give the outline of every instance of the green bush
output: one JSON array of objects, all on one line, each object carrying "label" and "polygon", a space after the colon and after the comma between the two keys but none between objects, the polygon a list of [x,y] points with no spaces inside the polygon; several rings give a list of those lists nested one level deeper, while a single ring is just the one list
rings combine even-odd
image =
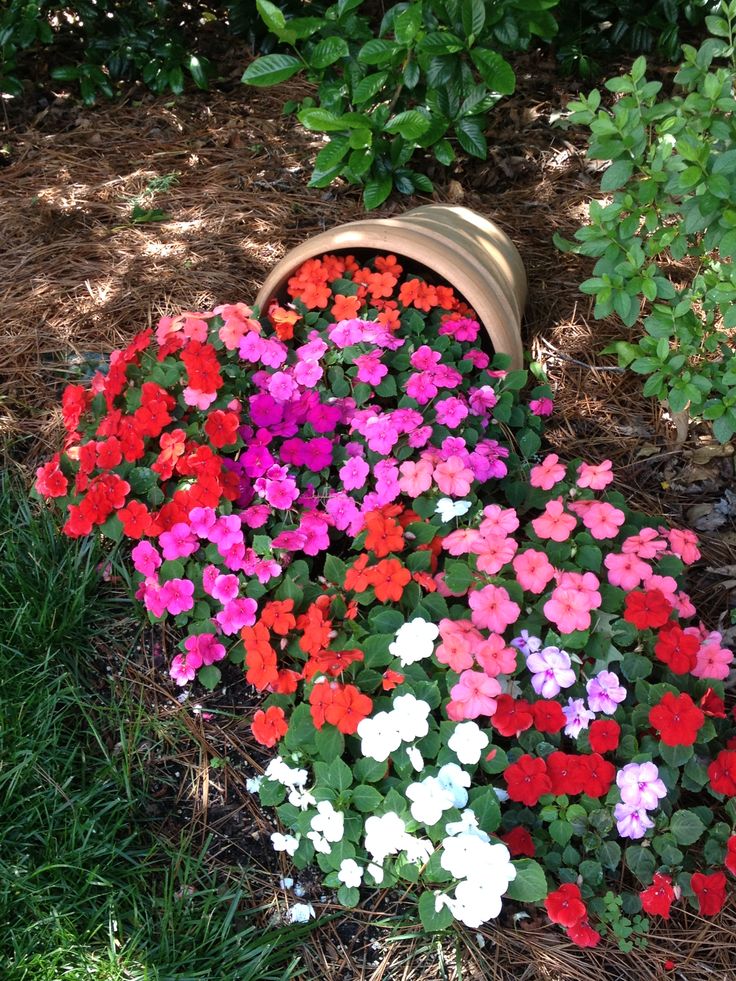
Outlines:
[{"label": "green bush", "polygon": [[307,129],[327,134],[329,141],[317,158],[310,185],[323,188],[338,176],[364,186],[364,203],[369,210],[381,204],[394,188],[406,194],[433,189],[429,178],[408,166],[416,156],[430,150],[442,165],[453,162],[457,145],[468,154],[484,159],[487,155],[486,130],[490,108],[516,88],[514,70],[499,52],[526,49],[534,36],[549,40],[557,29],[551,11],[559,0],[413,0],[390,6],[376,30],[361,0],[339,0],[320,15],[287,19],[281,9],[267,0],[257,0],[257,7],[270,31],[295,54],[270,54],[252,61],[243,76],[244,83],[259,86],[275,85],[302,71],[319,85],[317,103],[311,98],[302,102],[297,118]]},{"label": "green bush", "polygon": [[[706,23],[712,35],[698,49],[684,45],[684,61],[675,77],[675,90],[669,98],[660,99],[661,83],[646,80],[646,61],[639,56],[628,75],[610,79],[605,87],[619,97],[610,109],[602,107],[598,90],[570,105],[570,122],[588,125],[591,135],[589,159],[611,161],[600,182],[606,201],[591,201],[588,224],[576,232],[574,245],[557,238],[557,245],[597,259],[593,275],[580,288],[595,297],[595,317],[602,318],[615,312],[627,327],[635,325],[644,309],[644,335],[634,342],[622,341],[612,346],[622,364],[647,377],[643,393],[667,402],[672,413],[688,410],[690,417],[711,420],[716,438],[725,443],[736,433],[736,357],[733,340],[736,316],[736,120],[734,36],[736,28],[736,0],[721,4],[720,16],[709,16]],[[671,276],[667,276],[667,263],[677,263]],[[722,57],[727,62],[717,68],[712,62]]]}]

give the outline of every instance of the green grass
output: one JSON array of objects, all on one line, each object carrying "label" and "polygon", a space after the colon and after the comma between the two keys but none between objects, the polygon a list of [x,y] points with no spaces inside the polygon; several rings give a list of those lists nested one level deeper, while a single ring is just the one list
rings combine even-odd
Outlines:
[{"label": "green grass", "polygon": [[247,875],[236,885],[207,869],[204,852],[185,839],[176,850],[157,840],[145,807],[143,747],[163,737],[130,693],[105,705],[95,681],[92,638],[106,635],[127,613],[125,602],[105,596],[97,570],[101,555],[92,543],[70,543],[60,538],[53,516],[28,504],[22,491],[3,476],[0,485],[0,976],[5,981],[265,981],[299,977],[298,950],[305,928],[262,929],[250,908]]}]

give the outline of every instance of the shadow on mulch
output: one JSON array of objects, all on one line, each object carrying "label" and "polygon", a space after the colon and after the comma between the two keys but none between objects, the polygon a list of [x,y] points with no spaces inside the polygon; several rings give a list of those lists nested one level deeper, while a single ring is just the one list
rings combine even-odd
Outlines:
[{"label": "shadow on mulch", "polygon": [[[305,92],[292,84],[272,92],[236,87],[232,93],[197,93],[83,109],[62,98],[7,134],[9,164],[0,169],[0,344],[0,431],[15,461],[31,468],[56,448],[61,430],[58,399],[65,382],[89,378],[102,358],[164,312],[253,299],[268,269],[291,247],[318,231],[364,215],[358,192],[345,187],[318,190],[305,187],[321,140],[281,115],[282,100]],[[585,218],[587,202],[596,192],[600,175],[585,157],[581,134],[552,126],[577,88],[557,77],[555,63],[533,57],[518,65],[519,91],[492,112],[489,161],[466,161],[449,176],[436,173],[433,201],[466,205],[492,217],[515,240],[527,267],[530,290],[523,335],[528,349],[545,367],[556,393],[556,409],[547,433],[550,446],[564,458],[613,459],[620,486],[634,506],[687,527],[696,505],[711,511],[733,479],[733,455],[715,453],[705,436],[695,431],[684,448],[673,445],[673,431],[657,404],[640,397],[639,380],[597,353],[626,331],[613,321],[594,322],[590,302],[577,288],[589,274],[589,261],[557,251],[550,238],[555,230],[568,238]],[[687,912],[660,926],[646,954],[623,955],[615,949],[581,952],[541,920],[513,919],[475,936],[465,933],[438,944],[420,937],[394,896],[378,893],[373,905],[320,926],[304,950],[305,977],[344,981],[475,979],[479,981],[652,981],[666,977],[686,981],[735,979],[736,911],[731,906],[715,925]],[[270,849],[270,821],[244,786],[263,760],[247,736],[255,702],[236,673],[217,692],[179,701],[174,686],[164,681],[150,637],[137,660],[124,669],[150,714],[184,723],[192,738],[192,754],[160,759],[152,814],[175,840],[183,827],[212,838],[210,857],[228,877],[243,866],[262,874],[262,901],[276,917],[294,897],[277,886],[290,867]],[[724,618],[732,595],[722,584],[736,579],[736,532],[729,516],[717,531],[703,536],[704,559],[690,588],[712,626]],[[321,912],[337,912],[316,882],[299,877],[306,897]],[[388,216],[429,199],[394,200],[374,214]],[[162,212],[166,220],[135,223],[134,204]],[[155,191],[156,182],[173,174],[169,189]],[[679,966],[664,971],[669,957]]]}]

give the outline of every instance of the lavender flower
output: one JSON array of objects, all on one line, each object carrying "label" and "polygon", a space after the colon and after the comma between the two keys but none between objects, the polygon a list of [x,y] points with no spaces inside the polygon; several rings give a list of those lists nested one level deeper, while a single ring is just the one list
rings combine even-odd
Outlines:
[{"label": "lavender flower", "polygon": [[665,785],[659,777],[657,766],[652,762],[639,763],[629,763],[622,768],[617,775],[616,781],[620,790],[622,801],[633,808],[655,809],[658,805],[659,799],[664,798],[668,792]]},{"label": "lavender flower", "polygon": [[527,667],[533,673],[532,686],[536,693],[546,699],[554,698],[562,688],[567,688],[575,684],[576,678],[575,672],[571,668],[571,661],[569,655],[558,647],[548,646],[537,652],[532,652],[527,659]]},{"label": "lavender flower", "polygon": [[527,630],[522,630],[520,636],[515,638],[510,642],[512,646],[520,651],[526,657],[533,653],[537,653],[541,650],[542,642],[540,638],[530,635]]},{"label": "lavender flower", "polygon": [[620,685],[618,676],[614,673],[604,670],[587,682],[586,688],[588,695],[588,705],[593,712],[614,715],[618,705],[625,700],[627,693],[626,688]]},{"label": "lavender flower", "polygon": [[617,822],[617,829],[620,836],[633,839],[641,839],[649,828],[655,827],[645,808],[638,808],[626,803],[618,803],[614,809],[614,816]]},{"label": "lavender flower", "polygon": [[587,729],[590,721],[595,718],[595,713],[585,708],[584,699],[581,698],[577,699],[568,698],[568,707],[563,707],[563,712],[567,721],[564,731],[566,735],[576,738],[583,729]]}]

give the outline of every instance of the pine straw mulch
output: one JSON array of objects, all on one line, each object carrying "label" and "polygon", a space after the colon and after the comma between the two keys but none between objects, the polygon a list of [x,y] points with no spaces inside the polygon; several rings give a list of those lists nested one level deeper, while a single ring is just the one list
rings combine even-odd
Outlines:
[{"label": "pine straw mulch", "polygon": [[[8,461],[30,468],[56,447],[60,429],[58,401],[63,383],[88,377],[102,358],[164,312],[253,298],[268,269],[294,244],[325,228],[363,216],[359,195],[347,188],[316,190],[305,187],[319,140],[279,113],[284,97],[299,97],[299,88],[262,93],[234,85],[231,92],[193,93],[175,99],[144,97],[90,110],[59,97],[35,116],[10,122],[0,166],[0,431]],[[674,445],[672,428],[657,406],[639,395],[639,380],[597,352],[624,332],[614,321],[594,322],[590,303],[576,288],[589,274],[589,262],[554,249],[551,232],[572,235],[599,180],[578,133],[551,126],[575,91],[572,84],[563,89],[553,63],[534,57],[519,64],[519,92],[493,110],[490,160],[459,165],[450,178],[437,174],[434,201],[465,204],[491,216],[516,242],[530,275],[525,340],[556,388],[556,411],[548,431],[549,442],[564,458],[614,459],[620,486],[634,505],[684,526],[696,520],[707,527],[717,503],[726,515],[717,530],[704,536],[704,558],[691,589],[713,626],[724,619],[736,577],[736,534],[726,492],[733,481],[733,456],[696,431],[684,446]],[[437,945],[419,937],[394,896],[379,895],[373,907],[328,921],[304,948],[305,977],[345,981],[484,979],[526,981],[648,981],[667,976],[689,981],[735,978],[736,909],[729,907],[715,926],[690,913],[659,926],[646,954],[622,955],[614,948],[581,953],[539,920],[512,919],[493,929]],[[175,689],[162,680],[162,659],[147,649],[124,669],[154,719],[186,724],[194,749],[155,760],[161,774],[161,813],[173,838],[186,826],[214,839],[214,858],[225,875],[237,875],[240,864],[258,884],[255,899],[275,910],[286,902],[275,874],[287,872],[268,847],[268,820],[245,789],[245,772],[255,773],[260,756],[246,736],[253,705],[240,680],[200,700],[214,716],[207,722],[177,701]],[[133,204],[164,211],[168,220],[141,224],[132,221]],[[382,217],[424,201],[392,201],[375,214]],[[306,893],[321,912],[332,909],[313,882]],[[172,175],[176,182],[154,193],[150,183]],[[664,961],[671,956],[679,968],[665,974]],[[211,766],[212,757],[228,760],[223,769]]]}]

